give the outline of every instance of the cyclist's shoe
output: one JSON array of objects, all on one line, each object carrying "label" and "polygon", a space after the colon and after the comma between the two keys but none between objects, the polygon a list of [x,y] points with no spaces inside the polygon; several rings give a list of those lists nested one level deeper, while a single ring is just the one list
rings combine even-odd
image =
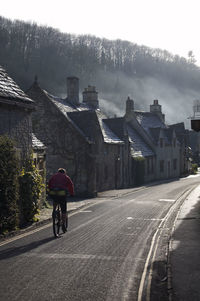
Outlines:
[{"label": "cyclist's shoe", "polygon": [[63,223],[62,228],[63,233],[67,232],[67,229],[65,225]]}]

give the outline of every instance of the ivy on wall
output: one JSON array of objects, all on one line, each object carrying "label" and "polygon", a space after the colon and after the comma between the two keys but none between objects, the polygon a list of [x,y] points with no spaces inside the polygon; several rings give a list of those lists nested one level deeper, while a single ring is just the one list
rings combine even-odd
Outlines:
[{"label": "ivy on wall", "polygon": [[38,212],[39,202],[39,198],[43,189],[42,178],[37,169],[33,164],[32,158],[29,158],[25,161],[24,166],[20,172],[19,168],[20,164],[19,159],[16,155],[14,143],[11,139],[5,136],[0,136],[0,234],[5,234],[5,233],[16,229],[29,223],[34,221],[34,215]]},{"label": "ivy on wall", "polygon": [[42,183],[42,178],[37,169],[33,163],[32,159],[28,159],[25,164],[25,165],[20,174],[19,179],[19,202],[20,216],[20,220],[21,224],[25,224],[29,222],[33,222],[34,220],[34,216],[38,213],[39,205],[39,199],[44,185]]},{"label": "ivy on wall", "polygon": [[0,136],[0,234],[16,229],[19,225],[18,212],[18,208],[17,201],[19,196],[18,192],[18,188],[19,162],[16,156],[14,144],[8,137],[4,136]]}]

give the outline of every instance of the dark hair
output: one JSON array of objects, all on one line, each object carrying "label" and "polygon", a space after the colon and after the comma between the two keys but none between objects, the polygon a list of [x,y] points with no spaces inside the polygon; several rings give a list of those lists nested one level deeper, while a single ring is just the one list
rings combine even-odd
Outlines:
[{"label": "dark hair", "polygon": [[66,170],[63,168],[59,168],[58,171],[59,172],[65,174],[66,174]]}]

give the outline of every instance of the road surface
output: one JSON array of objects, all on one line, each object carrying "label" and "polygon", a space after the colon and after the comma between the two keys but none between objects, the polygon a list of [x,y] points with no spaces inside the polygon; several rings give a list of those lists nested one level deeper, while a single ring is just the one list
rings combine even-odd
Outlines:
[{"label": "road surface", "polygon": [[[10,240],[0,242],[0,301],[40,301],[61,300],[102,301],[135,300],[139,301],[146,300],[167,300],[167,271],[166,266],[167,244],[177,211],[189,191],[199,184],[200,177],[190,177],[140,189],[118,198],[111,198],[99,199],[97,203],[81,209],[69,217],[69,231],[56,240],[53,236],[51,224],[43,226],[35,231],[27,233],[21,238],[15,237]],[[159,299],[162,294],[163,298]]]}]

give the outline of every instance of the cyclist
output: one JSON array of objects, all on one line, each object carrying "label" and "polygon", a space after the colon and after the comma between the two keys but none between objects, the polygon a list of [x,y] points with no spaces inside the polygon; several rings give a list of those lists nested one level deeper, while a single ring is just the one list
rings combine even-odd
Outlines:
[{"label": "cyclist", "polygon": [[68,224],[67,211],[67,194],[68,190],[70,194],[72,197],[74,194],[74,186],[72,181],[68,175],[66,174],[66,170],[63,168],[59,168],[57,172],[50,179],[48,185],[49,194],[53,201],[53,213],[58,203],[60,204],[62,215],[62,228],[63,232],[67,231]]}]

